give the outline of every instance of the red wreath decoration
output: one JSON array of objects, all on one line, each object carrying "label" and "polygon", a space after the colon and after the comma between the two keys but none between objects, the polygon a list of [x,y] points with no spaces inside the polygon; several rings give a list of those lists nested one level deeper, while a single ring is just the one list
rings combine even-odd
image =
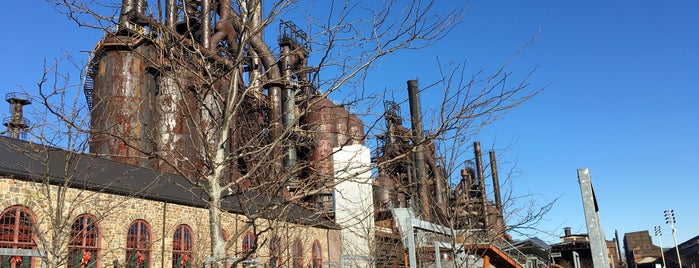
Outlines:
[{"label": "red wreath decoration", "polygon": [[188,261],[188,255],[184,255],[181,261],[181,265],[183,268]]},{"label": "red wreath decoration", "polygon": [[12,258],[11,256],[10,263],[14,264],[21,263],[22,263],[22,257],[20,256],[13,256]]},{"label": "red wreath decoration", "polygon": [[91,253],[87,251],[84,251],[81,260],[80,264],[83,265],[87,265],[89,262],[91,258]]},{"label": "red wreath decoration", "polygon": [[143,254],[139,251],[138,250],[137,255],[138,257],[136,261],[137,261],[138,264],[140,264],[144,262],[145,260],[145,255]]}]

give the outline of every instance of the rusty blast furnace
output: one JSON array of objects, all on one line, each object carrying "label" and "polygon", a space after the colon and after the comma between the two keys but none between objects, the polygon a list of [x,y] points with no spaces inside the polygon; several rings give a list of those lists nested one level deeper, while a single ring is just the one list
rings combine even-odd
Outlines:
[{"label": "rusty blast furnace", "polygon": [[[262,38],[260,7],[247,7],[256,11],[245,21],[230,1],[186,1],[166,0],[163,19],[157,20],[146,13],[146,0],[123,0],[117,29],[106,33],[93,50],[84,90],[91,113],[91,153],[123,163],[174,173],[198,180],[224,166],[225,180],[239,192],[255,187],[278,196],[300,195],[302,203],[328,218],[335,218],[333,190],[337,151],[345,146],[365,144],[364,124],[358,117],[325,97],[314,82],[319,69],[308,65],[310,49],[308,36],[291,22],[280,21],[277,55]],[[417,81],[410,80],[407,87],[410,103],[411,129],[404,127],[399,106],[393,102],[385,102],[386,132],[379,135],[374,160],[378,172],[373,183],[374,190],[373,215],[377,226],[394,227],[392,208],[410,208],[422,220],[443,224],[451,221],[450,228],[487,230],[488,236],[500,236],[505,233],[494,154],[490,154],[495,202],[488,201],[479,142],[474,144],[475,166],[462,169],[460,181],[452,184],[435,149],[435,140],[423,131]],[[403,250],[393,251],[382,246],[400,244],[395,233],[383,233],[376,231],[379,267],[395,265],[403,260]],[[223,162],[214,153],[223,146],[226,152]]]},{"label": "rusty blast furnace", "polygon": [[[283,187],[287,194],[302,190],[311,192],[303,200],[322,211],[332,213],[332,192],[328,186],[333,178],[333,148],[364,143],[363,123],[358,117],[321,95],[311,79],[317,75],[316,68],[307,66],[309,50],[307,35],[290,22],[280,21],[278,44],[280,53],[275,55],[259,33],[260,14],[246,23],[229,1],[166,1],[166,16],[161,22],[146,14],[146,0],[124,0],[117,30],[106,34],[95,47],[89,65],[85,93],[91,112],[91,153],[124,163],[182,174],[191,178],[201,178],[216,167],[213,150],[220,135],[227,135],[228,181],[234,181],[246,174],[248,179],[239,182],[240,190],[269,183],[278,178],[288,178]],[[229,100],[235,100],[234,110],[224,110]],[[229,130],[222,128],[226,120],[232,120]]]}]

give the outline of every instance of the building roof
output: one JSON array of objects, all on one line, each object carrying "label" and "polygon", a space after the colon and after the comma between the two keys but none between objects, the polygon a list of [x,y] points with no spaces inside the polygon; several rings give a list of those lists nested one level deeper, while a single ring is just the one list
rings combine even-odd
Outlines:
[{"label": "building roof", "polygon": [[636,261],[636,264],[645,264],[652,263],[656,262],[658,258],[654,257],[643,257]]},{"label": "building roof", "polygon": [[515,243],[512,244],[516,247],[529,243],[534,245],[544,250],[547,250],[552,246],[537,237],[532,237],[534,238],[529,238],[525,240],[515,242]]},{"label": "building roof", "polygon": [[[203,208],[207,207],[208,195],[203,191],[206,181],[197,181],[198,185],[182,176],[160,172],[152,169],[129,165],[94,156],[89,154],[77,153],[57,148],[0,136],[0,175],[17,179],[55,185],[63,185],[73,188],[133,197],[188,206]],[[246,191],[229,194],[223,197],[222,209],[228,212],[238,214],[260,213],[261,217],[275,219],[323,228],[340,229],[336,224],[310,210],[289,202],[283,198],[271,196],[257,191]]]}]

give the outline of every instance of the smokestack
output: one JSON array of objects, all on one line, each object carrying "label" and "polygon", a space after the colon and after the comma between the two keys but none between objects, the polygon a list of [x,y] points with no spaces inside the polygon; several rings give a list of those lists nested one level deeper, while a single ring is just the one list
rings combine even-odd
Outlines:
[{"label": "smokestack", "polygon": [[571,227],[564,227],[564,235],[565,237],[569,237],[572,236],[571,229]]},{"label": "smokestack", "polygon": [[487,197],[485,191],[484,173],[483,168],[481,152],[480,143],[478,142],[474,142],[474,150],[475,156],[476,166],[478,181],[479,188],[482,201],[482,212],[484,228],[487,227]]},{"label": "smokestack", "polygon": [[407,83],[409,98],[409,102],[411,118],[411,123],[414,145],[416,146],[415,157],[415,177],[418,184],[418,189],[419,201],[421,205],[421,209],[427,219],[429,218],[430,212],[428,189],[428,180],[426,173],[424,154],[424,145],[421,116],[418,84],[417,80],[408,80]]},{"label": "smokestack", "polygon": [[496,160],[496,156],[494,151],[490,151],[489,154],[491,166],[491,170],[494,192],[494,196],[498,213],[502,216],[502,204],[500,192],[498,173]]}]

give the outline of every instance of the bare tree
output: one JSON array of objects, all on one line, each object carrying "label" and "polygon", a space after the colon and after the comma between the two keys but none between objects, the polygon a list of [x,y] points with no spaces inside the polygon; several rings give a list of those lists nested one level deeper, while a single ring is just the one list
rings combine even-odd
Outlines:
[{"label": "bare tree", "polygon": [[[398,221],[394,215],[388,215],[386,205],[397,208],[412,208],[415,217],[436,228],[422,235],[422,247],[440,244],[450,252],[454,267],[461,267],[467,259],[455,257],[458,251],[470,254],[483,254],[487,248],[478,245],[500,245],[512,241],[507,232],[521,232],[534,228],[553,204],[535,204],[529,197],[513,196],[510,187],[501,195],[496,167],[484,163],[479,143],[474,142],[480,130],[504,115],[508,111],[538,94],[543,88],[532,89],[528,81],[534,70],[514,81],[506,70],[508,61],[492,74],[482,70],[473,74],[467,74],[465,65],[451,65],[441,69],[443,78],[419,89],[416,81],[408,81],[408,98],[386,101],[383,119],[386,123],[385,128],[379,128],[377,132],[378,147],[377,160],[379,166],[377,201],[378,208],[377,225],[388,227],[391,223],[381,223],[387,220]],[[420,92],[440,97],[441,104],[433,110],[421,111],[419,97]],[[404,127],[400,108],[409,102],[411,127]],[[436,262],[434,251],[425,253],[419,258],[422,265]],[[390,248],[395,242],[385,244],[379,251],[383,253],[396,251]],[[511,185],[511,171],[506,177],[504,186]],[[495,165],[495,153],[490,151],[491,164]],[[494,180],[492,184],[486,181],[487,172]],[[495,187],[486,190],[487,183]]]},{"label": "bare tree", "polygon": [[[397,174],[399,180],[408,180],[411,171],[399,169],[401,165],[412,166],[415,156],[435,156],[420,160],[439,183],[392,182],[402,195],[414,190],[419,194],[415,200],[424,200],[419,211],[454,229],[461,227],[450,214],[448,192],[457,191],[462,158],[478,130],[538,93],[527,84],[529,74],[512,84],[505,66],[491,74],[482,71],[469,76],[464,66],[458,65],[442,69],[443,78],[422,90],[440,89],[441,105],[429,118],[433,124],[423,134],[404,129],[385,129],[397,133],[389,145],[405,143],[407,149],[381,155],[379,161],[362,166],[334,166],[334,155],[354,145],[362,145],[366,137],[385,130],[379,128],[384,120],[394,120],[388,113],[372,122],[362,122],[357,115],[348,112],[343,105],[369,110],[376,109],[377,92],[344,93],[343,88],[356,88],[379,60],[398,51],[426,48],[450,32],[464,14],[461,8],[443,14],[436,11],[435,1],[383,2],[333,1],[319,4],[326,12],[305,14],[300,11],[310,3],[306,1],[275,1],[262,4],[260,0],[222,1],[124,0],[119,3],[108,1],[49,1],[78,25],[104,31],[106,36],[95,47],[90,58],[84,83],[87,102],[82,112],[65,110],[62,103],[46,99],[43,103],[61,124],[58,130],[68,129],[83,136],[56,144],[75,144],[97,156],[180,175],[206,195],[212,264],[219,265],[226,261],[233,245],[249,230],[257,237],[272,236],[283,226],[300,205],[318,212],[304,215],[306,222],[336,217],[332,210],[332,189],[377,167],[383,172]],[[227,215],[224,208],[230,202],[241,204],[245,225],[228,233],[222,223]],[[277,245],[270,239],[255,239],[250,249],[237,252],[236,262],[243,262],[255,255],[255,249]],[[301,13],[313,32],[307,33],[283,17]],[[276,50],[264,37],[278,26]],[[328,95],[347,94],[342,104],[330,102]],[[358,235],[374,240],[373,225],[365,227],[366,232]],[[430,192],[444,193],[431,209]],[[519,226],[540,218],[540,214],[532,213]],[[85,119],[87,111],[91,115],[89,125],[75,118]],[[63,98],[65,93],[57,90],[49,96]]]},{"label": "bare tree", "polygon": [[[345,1],[327,3],[321,19],[314,12],[306,17],[315,31],[309,34],[282,18],[309,3],[302,1],[275,1],[262,3],[258,0],[236,1],[160,1],[124,0],[119,3],[92,1],[51,1],[58,9],[80,25],[105,31],[105,38],[98,43],[88,65],[86,92],[91,118],[90,127],[82,126],[79,130],[89,134],[90,153],[126,163],[149,167],[181,175],[206,193],[209,212],[209,226],[213,262],[220,263],[227,259],[226,251],[242,233],[230,233],[225,238],[222,224],[222,203],[232,199],[244,205],[247,229],[252,228],[258,234],[274,230],[274,226],[258,224],[259,219],[288,214],[295,205],[302,204],[320,212],[310,217],[329,217],[332,188],[343,180],[333,180],[333,148],[363,143],[364,133],[358,119],[327,99],[328,95],[345,87],[356,85],[375,62],[397,51],[427,47],[447,34],[460,19],[462,9],[438,14],[434,1],[412,1],[408,4],[388,1],[382,3]],[[273,30],[279,22],[277,52],[262,35]],[[329,128],[339,121],[345,121],[344,129]],[[352,174],[360,174],[372,168],[368,166]],[[239,261],[248,258],[253,253],[247,252]],[[360,103],[363,99],[352,99],[352,103]]]}]

